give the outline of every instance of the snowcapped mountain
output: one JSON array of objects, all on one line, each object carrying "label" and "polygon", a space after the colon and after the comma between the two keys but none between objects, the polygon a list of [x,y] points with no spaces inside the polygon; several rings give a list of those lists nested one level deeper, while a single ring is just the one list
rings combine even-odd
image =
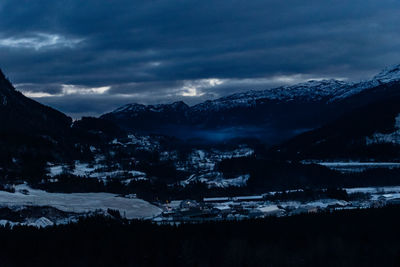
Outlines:
[{"label": "snowcapped mountain", "polygon": [[218,100],[209,101],[193,106],[192,109],[196,111],[228,109],[233,107],[242,106],[253,106],[257,104],[257,101],[264,100],[272,100],[285,102],[294,101],[306,101],[311,102],[322,101],[331,102],[346,98],[359,93],[364,90],[378,86],[382,84],[388,84],[394,82],[400,81],[400,64],[386,68],[370,80],[358,82],[347,82],[333,79],[327,80],[311,80],[307,82],[288,86],[284,86],[258,91],[251,91],[235,94],[217,99]]},{"label": "snowcapped mountain", "polygon": [[388,83],[395,82],[400,80],[400,64],[383,69],[380,73],[375,76],[374,77],[371,81],[375,81],[381,83]]},{"label": "snowcapped mountain", "polygon": [[139,104],[133,103],[135,104],[128,104],[121,107],[112,112],[112,113],[117,114],[121,113],[128,114],[128,116],[139,116],[139,114],[147,112],[162,113],[179,111],[181,112],[185,112],[190,109],[189,106],[182,101],[178,101],[171,104],[148,105]]},{"label": "snowcapped mountain", "polygon": [[207,110],[208,111],[217,111],[223,109],[228,109],[240,106],[256,106],[261,100],[279,101],[286,102],[299,100],[304,101],[320,101],[344,94],[347,90],[348,84],[342,81],[332,79],[330,80],[322,80],[320,81],[312,80],[305,83],[298,84],[291,86],[284,86],[276,88],[268,89],[261,91],[251,91],[235,94],[217,99],[218,100],[209,101],[193,106],[191,110],[199,112]]},{"label": "snowcapped mountain", "polygon": [[113,121],[121,127],[130,131],[171,135],[186,138],[206,138],[218,136],[223,140],[239,137],[256,137],[270,143],[275,143],[291,137],[303,131],[315,128],[331,120],[352,109],[386,97],[399,92],[389,91],[383,87],[400,81],[400,64],[386,69],[369,80],[358,82],[348,82],[337,80],[314,80],[290,86],[284,86],[258,91],[251,91],[239,93],[213,100],[206,101],[191,107],[182,102],[176,102],[171,104],[151,105],[130,104],[117,109],[111,113],[105,114],[100,118]]},{"label": "snowcapped mountain", "polygon": [[257,104],[257,101],[263,100],[286,101],[307,101],[311,102],[316,101],[334,101],[354,95],[366,89],[375,87],[381,84],[395,82],[400,80],[400,64],[385,69],[371,79],[366,81],[356,82],[347,82],[333,79],[325,80],[312,80],[302,83],[289,86],[284,86],[257,91],[253,90],[241,93],[231,95],[214,100],[209,100],[191,107],[181,101],[170,104],[149,105],[135,104],[129,104],[121,107],[113,111],[113,113],[121,113],[119,112],[129,113],[133,116],[137,116],[140,112],[164,112],[176,110],[196,112],[207,111],[217,111],[223,109],[228,109],[240,106],[253,106]]},{"label": "snowcapped mountain", "polygon": [[[354,109],[348,109],[334,120],[328,122],[320,128],[306,132],[273,149],[280,154],[292,158],[320,160],[326,159],[333,160],[358,161],[396,161],[400,160],[399,146],[400,142],[400,65],[396,65],[385,69],[368,81],[361,82],[354,85],[353,89],[341,97],[341,102],[342,106],[349,105],[353,105]],[[336,101],[340,101],[337,97]]]}]

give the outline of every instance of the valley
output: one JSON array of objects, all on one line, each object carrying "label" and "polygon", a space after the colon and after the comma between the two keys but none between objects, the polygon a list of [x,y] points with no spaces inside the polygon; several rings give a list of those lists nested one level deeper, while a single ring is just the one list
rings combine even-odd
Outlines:
[{"label": "valley", "polygon": [[[14,127],[2,129],[4,143],[0,155],[2,179],[1,187],[10,193],[1,191],[0,206],[14,210],[29,207],[42,208],[47,205],[62,215],[36,218],[53,223],[68,222],[80,217],[98,213],[130,219],[139,218],[162,222],[258,218],[270,215],[285,216],[304,212],[337,209],[356,209],[377,206],[376,202],[388,203],[396,202],[397,190],[383,194],[388,186],[399,186],[400,158],[397,139],[399,109],[397,103],[400,72],[397,67],[383,71],[370,80],[357,83],[348,83],[340,81],[312,81],[294,86],[237,94],[190,107],[182,102],[165,105],[150,106],[131,104],[97,118],[84,117],[65,126],[65,120],[50,131],[39,122],[28,132]],[[12,101],[19,103],[32,102],[15,91],[3,74],[6,109]],[[240,138],[235,134],[215,135],[216,131],[228,133],[225,129],[237,129],[247,129],[240,132]],[[35,103],[38,112],[59,113]],[[184,212],[182,206],[185,201],[198,204]],[[350,188],[377,188],[375,193],[359,191]],[[255,136],[252,131],[255,125],[264,134]],[[36,219],[27,217],[19,223],[32,223]],[[319,118],[309,115],[319,109]],[[178,207],[170,207],[167,203],[179,203]],[[250,202],[240,201],[241,197],[250,198]],[[8,112],[28,112],[23,110],[15,111],[10,108]],[[197,132],[197,137],[192,136],[189,132]],[[298,113],[299,109],[311,113]],[[275,135],[267,139],[266,133]],[[291,130],[294,137],[286,135]],[[179,138],[181,133],[187,138]],[[42,220],[38,224],[46,224]]]}]

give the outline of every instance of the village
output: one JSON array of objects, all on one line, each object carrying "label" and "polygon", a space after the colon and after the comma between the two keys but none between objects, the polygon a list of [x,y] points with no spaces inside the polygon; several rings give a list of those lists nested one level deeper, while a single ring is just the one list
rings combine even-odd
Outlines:
[{"label": "village", "polygon": [[[274,196],[278,192],[271,192],[259,195],[249,196],[204,198],[200,201],[192,200],[188,199],[184,200],[175,200],[165,203],[159,203],[158,206],[163,210],[161,214],[151,219],[155,222],[160,223],[183,222],[197,222],[250,219],[261,218],[265,218],[271,216],[279,217],[322,212],[330,212],[338,210],[353,209],[380,208],[389,205],[400,205],[400,187],[366,187],[364,188],[357,188],[345,189],[346,193],[350,196],[350,200],[327,198],[309,201],[289,200],[271,200],[271,196]],[[301,192],[301,189],[294,191]]]}]

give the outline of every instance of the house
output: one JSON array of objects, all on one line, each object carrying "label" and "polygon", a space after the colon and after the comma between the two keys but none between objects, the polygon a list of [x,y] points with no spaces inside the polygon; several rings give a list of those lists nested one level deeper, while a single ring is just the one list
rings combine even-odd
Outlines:
[{"label": "house", "polygon": [[180,208],[180,204],[182,203],[182,200],[174,200],[170,202],[166,202],[168,203],[164,205],[165,209],[168,211],[176,210]]},{"label": "house", "polygon": [[218,213],[225,214],[231,213],[232,210],[230,206],[226,205],[219,205],[214,207],[215,211],[216,210],[220,212]]},{"label": "house", "polygon": [[282,209],[281,209],[276,205],[267,205],[269,206],[259,207],[258,210],[262,212],[264,216],[283,216],[286,212]]},{"label": "house", "polygon": [[231,199],[228,197],[216,197],[212,198],[203,198],[203,201],[207,203],[208,201],[208,203],[223,202],[229,201]]},{"label": "house", "polygon": [[202,210],[201,210],[198,208],[189,208],[191,209],[184,208],[179,211],[179,214],[183,217],[189,218],[194,217],[202,217],[204,215]]},{"label": "house", "polygon": [[199,208],[200,206],[200,205],[197,201],[193,200],[185,200],[181,202],[179,206],[181,210],[182,209],[190,209]]},{"label": "house", "polygon": [[235,201],[262,201],[264,199],[262,195],[258,195],[254,196],[243,196],[233,197],[232,199]]}]

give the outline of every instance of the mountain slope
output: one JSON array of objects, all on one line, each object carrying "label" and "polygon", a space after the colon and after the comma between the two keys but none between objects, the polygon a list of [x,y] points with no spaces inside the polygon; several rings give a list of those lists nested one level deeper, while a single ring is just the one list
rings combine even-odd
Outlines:
[{"label": "mountain slope", "polygon": [[0,70],[0,173],[1,181],[19,179],[22,177],[27,180],[43,178],[46,165],[50,161],[62,161],[73,158],[79,158],[82,150],[81,147],[75,146],[73,132],[71,127],[72,119],[59,111],[52,109],[26,97],[16,90],[4,74]]},{"label": "mountain slope", "polygon": [[[278,155],[289,158],[305,159],[358,160],[368,161],[372,160],[391,161],[400,159],[400,83],[391,83],[375,87],[371,93],[379,91],[386,96],[371,103],[358,108],[343,115],[336,120],[318,129],[304,133],[273,149]],[[363,94],[358,97],[364,97]]]},{"label": "mountain slope", "polygon": [[43,105],[24,96],[16,90],[2,72],[0,70],[0,119],[1,123],[0,132],[6,133],[7,132],[16,132],[28,134],[41,134],[54,135],[61,132],[70,127],[72,120],[71,118],[58,111]]}]

